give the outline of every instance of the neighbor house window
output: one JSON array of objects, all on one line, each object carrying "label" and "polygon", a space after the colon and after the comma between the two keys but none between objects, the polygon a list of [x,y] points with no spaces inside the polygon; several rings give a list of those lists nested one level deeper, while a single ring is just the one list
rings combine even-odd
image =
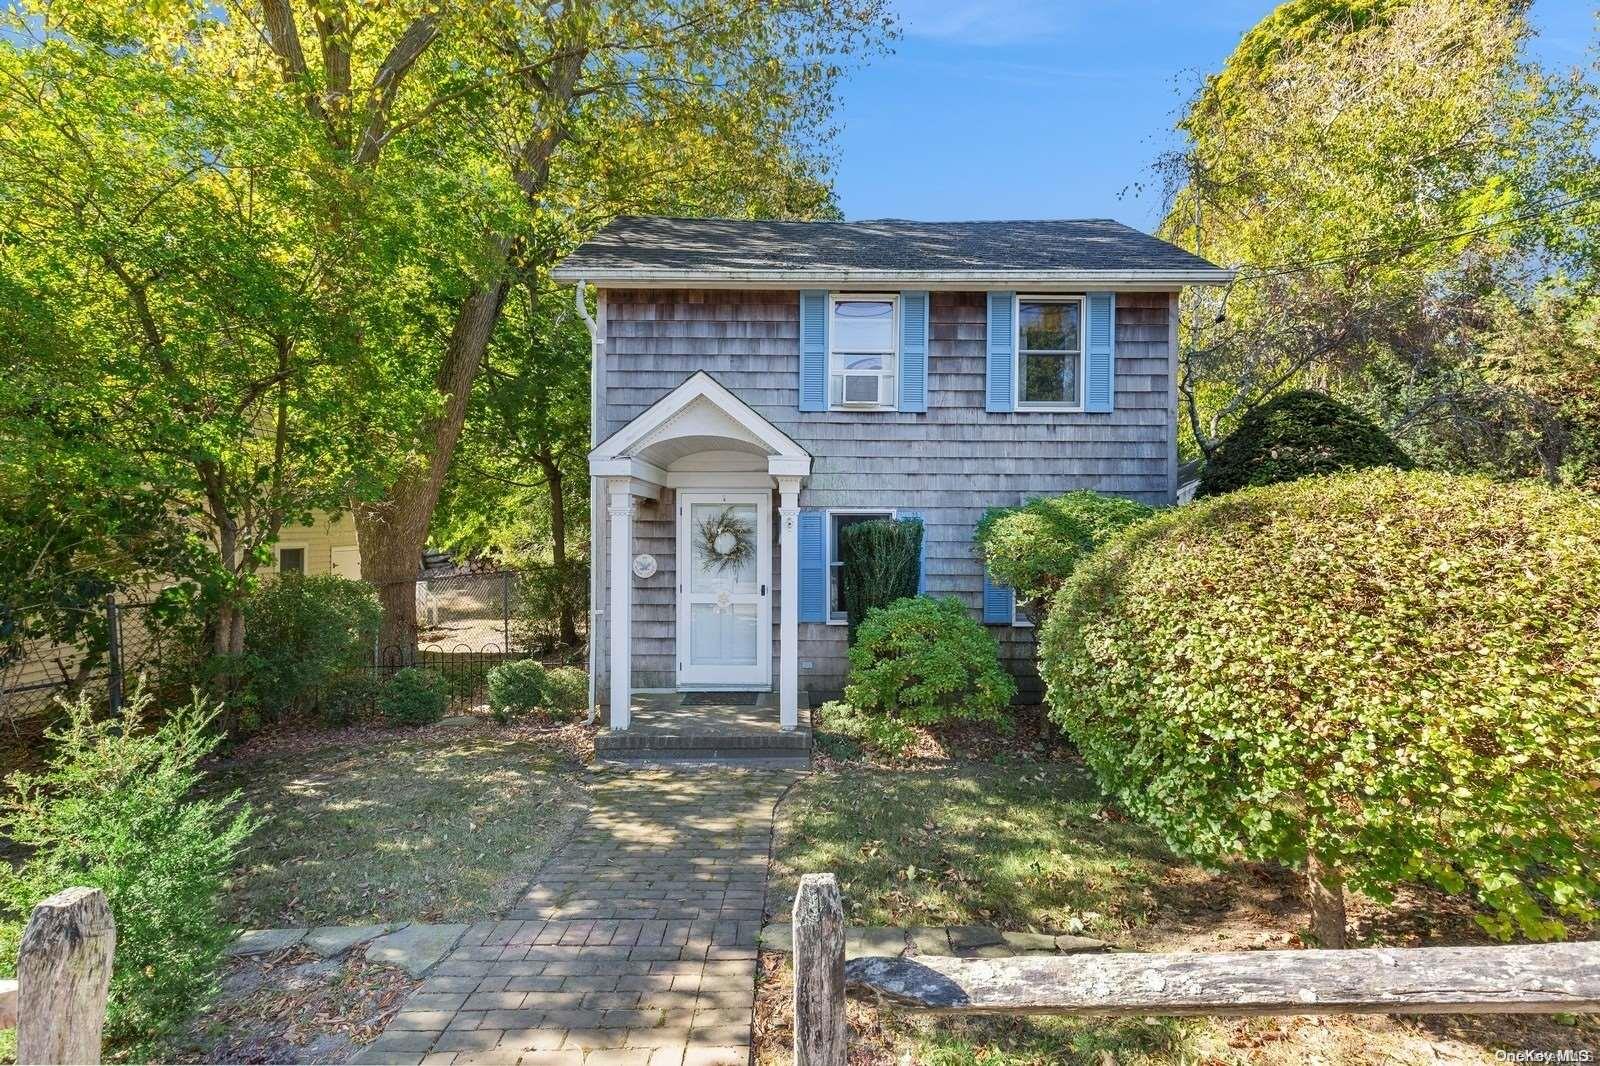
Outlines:
[{"label": "neighbor house window", "polygon": [[861,511],[839,512],[829,513],[828,528],[829,587],[828,594],[830,622],[846,622],[847,614],[840,577],[842,570],[842,561],[839,550],[841,532],[850,526],[862,522],[877,520],[894,519],[894,511]]},{"label": "neighbor house window", "polygon": [[1017,404],[1018,408],[1075,409],[1081,406],[1083,300],[1079,297],[1023,297],[1018,300],[1018,341]]},{"label": "neighbor house window", "polygon": [[897,363],[897,298],[892,296],[835,295],[830,301],[829,356],[829,383],[830,407],[838,409],[892,409],[895,405],[895,374]]},{"label": "neighbor house window", "polygon": [[276,547],[277,563],[277,569],[280,574],[305,574],[306,550],[305,546],[292,546],[280,545]]}]

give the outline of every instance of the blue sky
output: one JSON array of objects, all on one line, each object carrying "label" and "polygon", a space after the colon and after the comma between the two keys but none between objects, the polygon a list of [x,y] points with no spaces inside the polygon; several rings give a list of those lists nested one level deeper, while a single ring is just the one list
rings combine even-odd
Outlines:
[{"label": "blue sky", "polygon": [[[1149,231],[1159,222],[1162,189],[1149,164],[1176,143],[1171,126],[1201,76],[1217,70],[1243,34],[1276,5],[1260,0],[898,0],[904,33],[890,55],[852,73],[843,87],[837,189],[846,218],[896,217],[927,220],[1008,218],[1111,217]],[[1576,0],[1535,0],[1530,17],[1540,34],[1534,52],[1544,62],[1566,66],[1585,61],[1594,26],[1593,6]]]}]

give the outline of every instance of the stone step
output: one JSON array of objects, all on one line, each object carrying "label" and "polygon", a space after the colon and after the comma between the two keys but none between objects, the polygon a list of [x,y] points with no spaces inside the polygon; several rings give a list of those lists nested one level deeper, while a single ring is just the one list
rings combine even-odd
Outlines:
[{"label": "stone step", "polygon": [[812,740],[811,733],[806,728],[786,732],[774,731],[737,734],[708,732],[659,732],[603,731],[595,737],[595,753],[614,754],[624,752],[664,752],[669,753],[715,751],[727,753],[747,753],[753,755],[768,752],[791,754],[810,752]]},{"label": "stone step", "polygon": [[809,769],[809,751],[757,750],[728,750],[716,748],[670,750],[666,751],[644,749],[603,751],[596,749],[596,761],[598,765],[626,768],[653,766],[669,767],[716,766],[753,769]]}]

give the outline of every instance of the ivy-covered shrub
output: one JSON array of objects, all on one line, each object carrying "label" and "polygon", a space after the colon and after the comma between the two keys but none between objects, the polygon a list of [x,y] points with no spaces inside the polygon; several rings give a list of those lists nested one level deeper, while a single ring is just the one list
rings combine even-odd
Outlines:
[{"label": "ivy-covered shrub", "polygon": [[548,680],[546,668],[536,659],[527,658],[500,663],[490,672],[487,679],[488,705],[495,720],[503,724],[516,715],[532,712],[545,704]]},{"label": "ivy-covered shrub", "polygon": [[1112,536],[1156,513],[1153,509],[1134,500],[1088,491],[1074,491],[1059,496],[1034,499],[1017,508],[989,508],[977,524],[975,540],[988,572],[995,581],[1014,588],[1020,600],[1042,606],[1069,577],[1083,558]]},{"label": "ivy-covered shrub", "polygon": [[396,671],[383,687],[378,699],[379,710],[391,723],[399,725],[421,725],[439,721],[449,702],[448,682],[439,671],[427,667],[413,666]]},{"label": "ivy-covered shrub", "polygon": [[151,1045],[181,1022],[215,990],[215,971],[231,933],[219,915],[218,897],[241,846],[256,825],[249,809],[234,797],[195,799],[193,793],[203,774],[196,768],[222,738],[211,726],[216,710],[197,699],[162,715],[151,714],[149,697],[135,692],[119,716],[107,718],[87,697],[69,706],[66,722],[48,735],[50,756],[42,771],[12,775],[0,814],[0,833],[26,852],[26,860],[0,880],[9,965],[14,965],[18,931],[35,904],[60,890],[79,885],[103,890],[118,928],[105,1037],[119,1057],[142,1061],[158,1055]]},{"label": "ivy-covered shrub", "polygon": [[382,613],[372,586],[333,575],[282,575],[254,589],[245,604],[245,640],[243,660],[232,671],[239,680],[238,702],[268,721],[290,711],[308,710],[317,702],[319,690],[335,678],[372,661],[373,641]]},{"label": "ivy-covered shrub", "polygon": [[1412,469],[1415,463],[1375,422],[1349,406],[1322,393],[1298,389],[1281,395],[1248,412],[1203,467],[1197,496],[1219,495],[1249,486],[1259,486],[1343,471],[1386,466],[1404,470]]},{"label": "ivy-covered shrub", "polygon": [[922,522],[915,520],[872,520],[845,525],[839,534],[840,579],[848,620],[847,640],[854,644],[861,622],[869,611],[917,594],[923,531]]},{"label": "ivy-covered shrub", "polygon": [[1052,717],[1067,731],[1107,789],[1182,852],[1208,860],[1236,856],[1318,869],[1312,927],[1324,944],[1342,934],[1342,883],[1386,901],[1400,882],[1420,881],[1477,898],[1483,926],[1497,936],[1559,937],[1565,920],[1594,921],[1600,886],[1600,508],[1590,499],[1536,485],[1429,473],[1375,470],[1251,489],[1169,512],[1129,531],[1087,560],[1059,594],[1042,634],[1041,661]]},{"label": "ivy-covered shrub", "polygon": [[569,716],[586,709],[588,698],[588,676],[582,668],[569,666],[559,666],[547,669],[545,708],[561,716]]},{"label": "ivy-covered shrub", "polygon": [[933,725],[952,720],[1005,721],[1004,713],[1016,691],[1015,683],[1000,664],[997,641],[955,598],[910,597],[868,612],[858,631],[856,642],[849,649],[845,701],[858,712],[917,725]]}]

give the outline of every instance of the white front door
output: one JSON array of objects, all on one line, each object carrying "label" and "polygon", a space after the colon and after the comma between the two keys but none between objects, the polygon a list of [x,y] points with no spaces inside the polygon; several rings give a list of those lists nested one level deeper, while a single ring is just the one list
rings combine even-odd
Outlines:
[{"label": "white front door", "polygon": [[770,493],[681,492],[678,497],[677,560],[677,679],[679,688],[704,689],[726,688],[767,690],[771,683],[770,577],[771,573]]},{"label": "white front door", "polygon": [[333,574],[353,580],[359,580],[361,575],[359,549],[356,545],[331,548],[331,565]]}]

